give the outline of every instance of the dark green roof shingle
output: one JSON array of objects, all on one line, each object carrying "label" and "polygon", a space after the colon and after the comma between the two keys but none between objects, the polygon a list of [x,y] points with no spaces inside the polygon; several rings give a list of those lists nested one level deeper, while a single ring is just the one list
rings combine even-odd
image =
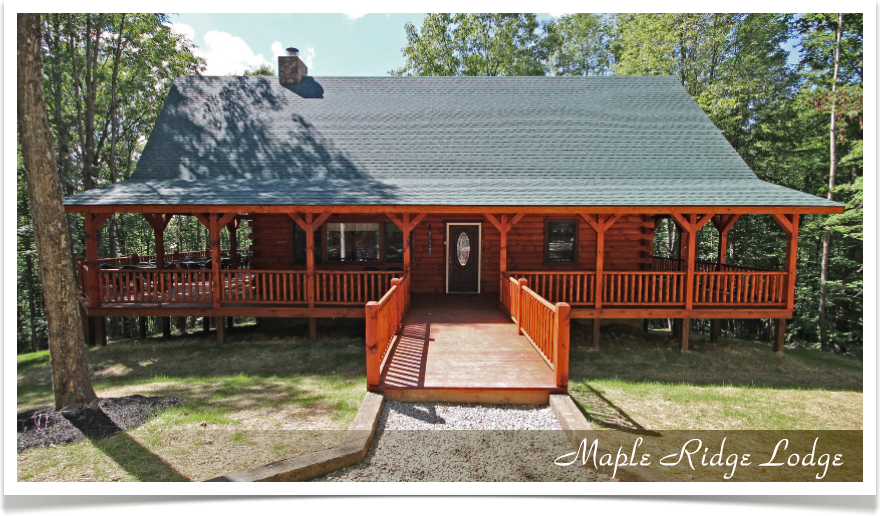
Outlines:
[{"label": "dark green roof shingle", "polygon": [[131,179],[64,199],[67,205],[548,205],[585,206],[608,205],[840,206],[827,200],[760,181],[674,77],[307,77],[299,86],[282,85],[273,77],[215,77],[189,76],[177,78]]}]

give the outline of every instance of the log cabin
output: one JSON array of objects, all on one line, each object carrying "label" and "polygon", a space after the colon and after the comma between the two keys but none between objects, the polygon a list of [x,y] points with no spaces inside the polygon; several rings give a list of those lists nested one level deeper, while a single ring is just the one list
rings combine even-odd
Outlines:
[{"label": "log cabin", "polygon": [[[843,212],[840,204],[759,180],[675,77],[311,77],[298,56],[281,56],[278,78],[184,76],[175,80],[131,179],[65,198],[66,210],[85,216],[86,255],[78,264],[80,297],[87,323],[109,316],[200,316],[217,318],[217,339],[225,339],[224,317],[308,318],[312,340],[317,336],[317,318],[364,318],[366,329],[368,387],[404,399],[537,402],[567,389],[570,319],[592,319],[593,345],[598,346],[602,320],[665,318],[678,320],[681,350],[687,350],[690,319],[711,319],[716,339],[719,319],[758,318],[775,320],[774,351],[783,351],[785,320],[793,316],[799,215]],[[767,271],[727,262],[727,233],[742,215],[771,215],[787,235],[784,269]],[[156,232],[156,269],[131,269],[142,257],[98,257],[95,232],[112,213],[142,213]],[[194,216],[210,230],[212,268],[198,271],[165,268],[164,230],[174,216]],[[250,222],[249,267],[242,268],[231,251],[229,268],[221,267],[220,231],[228,228],[232,249],[236,249],[236,227],[243,218]],[[681,230],[679,257],[654,257],[654,228],[665,217]],[[711,222],[719,234],[717,262],[696,261],[696,232]]]}]

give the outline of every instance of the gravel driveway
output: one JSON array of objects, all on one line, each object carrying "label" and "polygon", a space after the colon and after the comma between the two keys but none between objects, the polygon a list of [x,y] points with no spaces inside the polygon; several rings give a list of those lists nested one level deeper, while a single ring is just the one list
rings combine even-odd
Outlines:
[{"label": "gravel driveway", "polygon": [[553,464],[556,457],[575,451],[549,407],[528,405],[464,405],[440,403],[406,403],[386,401],[379,421],[376,435],[364,462],[336,471],[313,481],[520,481],[579,482],[611,481],[611,478],[579,465],[563,467]]}]

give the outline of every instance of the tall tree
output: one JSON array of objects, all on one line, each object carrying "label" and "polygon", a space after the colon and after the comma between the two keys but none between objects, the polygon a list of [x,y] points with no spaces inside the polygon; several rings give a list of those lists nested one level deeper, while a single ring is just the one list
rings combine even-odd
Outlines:
[{"label": "tall tree", "polygon": [[539,46],[541,58],[544,62],[546,71],[552,75],[581,75],[590,76],[611,74],[617,61],[617,54],[619,50],[616,39],[616,29],[613,16],[588,13],[565,14],[565,15],[544,24],[544,36]]},{"label": "tall tree", "polygon": [[85,353],[81,319],[73,274],[68,261],[70,242],[65,215],[62,204],[62,191],[55,160],[54,144],[51,135],[42,82],[40,14],[17,14],[17,70],[18,74],[17,95],[17,109],[19,136],[27,179],[47,318],[54,393],[56,410],[64,409],[79,410],[95,402],[97,397],[91,384]]},{"label": "tall tree", "polygon": [[535,14],[523,13],[478,13],[474,14],[456,13],[427,14],[419,31],[411,22],[405,25],[407,45],[401,50],[407,62],[402,68],[388,72],[393,75],[408,76],[448,76],[469,75],[504,76],[543,75],[544,71],[538,55],[539,27]]}]

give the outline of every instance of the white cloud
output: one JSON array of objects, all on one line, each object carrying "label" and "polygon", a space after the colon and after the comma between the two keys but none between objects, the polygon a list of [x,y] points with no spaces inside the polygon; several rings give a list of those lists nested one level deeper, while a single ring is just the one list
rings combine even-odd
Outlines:
[{"label": "white cloud", "polygon": [[556,13],[548,13],[551,17],[558,18],[559,18],[566,14],[570,14],[566,12],[558,12]]},{"label": "white cloud", "polygon": [[[300,50],[300,58],[306,65],[309,70],[309,74],[312,75],[312,70],[315,54],[315,47],[307,46],[304,50]],[[279,40],[272,43],[271,48],[272,52],[275,57],[279,56],[286,55],[286,46],[285,48]],[[277,71],[277,58],[276,60],[276,73]]]},{"label": "white cloud", "polygon": [[311,69],[313,68],[313,64],[315,55],[315,47],[306,47],[302,53],[301,58],[306,65],[309,70],[309,74],[313,76]]},{"label": "white cloud", "polygon": [[174,32],[185,36],[189,40],[194,42],[195,34],[195,30],[190,26],[186,24],[180,23],[167,23],[166,25]]},{"label": "white cloud", "polygon": [[370,13],[366,12],[354,12],[352,13],[343,13],[348,19],[350,21],[354,21],[365,16],[366,15]]},{"label": "white cloud", "polygon": [[275,66],[265,59],[262,53],[256,55],[243,39],[225,32],[209,31],[204,35],[205,47],[196,49],[195,54],[205,58],[207,63],[207,68],[203,75],[213,75],[240,74],[246,70],[264,65]]}]

